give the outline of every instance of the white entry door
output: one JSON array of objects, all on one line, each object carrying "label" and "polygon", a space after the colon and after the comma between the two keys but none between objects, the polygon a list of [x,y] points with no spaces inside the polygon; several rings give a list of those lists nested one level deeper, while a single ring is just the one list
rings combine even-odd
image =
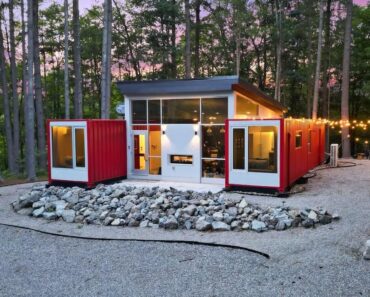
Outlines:
[{"label": "white entry door", "polygon": [[133,157],[133,173],[135,174],[144,175],[148,175],[149,170],[148,169],[148,133],[145,129],[145,131],[141,130],[136,130],[134,131],[133,132]]}]

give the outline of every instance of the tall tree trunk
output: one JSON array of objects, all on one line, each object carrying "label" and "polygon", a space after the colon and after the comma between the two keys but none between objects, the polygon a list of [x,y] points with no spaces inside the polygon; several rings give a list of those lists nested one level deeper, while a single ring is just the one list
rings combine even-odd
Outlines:
[{"label": "tall tree trunk", "polygon": [[195,33],[194,52],[194,77],[196,77],[196,78],[200,76],[200,70],[199,72],[200,64],[200,33],[201,29],[200,12],[201,0],[196,0],[195,5]]},{"label": "tall tree trunk", "polygon": [[29,181],[33,181],[36,179],[35,144],[35,121],[34,98],[33,94],[34,86],[33,63],[34,54],[33,29],[34,31],[33,14],[33,0],[28,0],[27,21],[28,50],[27,68],[26,95],[24,107],[25,129],[25,136],[26,158],[26,166],[27,176]]},{"label": "tall tree trunk", "polygon": [[191,31],[190,24],[190,7],[189,0],[185,0],[185,26],[186,24],[185,33],[185,78],[190,78],[191,76],[191,61],[190,34],[190,29]]},{"label": "tall tree trunk", "polygon": [[[347,13],[345,25],[344,46],[343,54],[342,77],[342,83],[341,106],[341,120],[345,122],[349,120],[349,90],[350,68],[351,37],[352,23],[352,12],[353,0],[347,0],[346,7],[346,11]],[[351,158],[351,151],[349,133],[349,126],[343,125],[341,136],[342,138],[342,158]]]},{"label": "tall tree trunk", "polygon": [[312,115],[312,119],[315,120],[317,119],[318,107],[319,94],[320,80],[321,59],[322,45],[322,41],[323,19],[323,15],[324,5],[323,0],[320,0],[320,11],[319,18],[318,39],[317,56],[316,61],[315,80],[314,89],[313,104]]},{"label": "tall tree trunk", "polygon": [[275,86],[274,99],[280,102],[281,100],[281,63],[282,41],[282,15],[281,8],[279,5],[279,0],[275,0],[275,18],[277,31],[277,35],[276,56],[276,65],[275,82]]},{"label": "tall tree trunk", "polygon": [[112,0],[104,0],[104,17],[103,34],[102,57],[102,70],[101,93],[101,119],[108,119],[110,116],[110,107],[111,85],[111,50],[112,40],[111,36],[112,18]]},{"label": "tall tree trunk", "polygon": [[8,168],[11,173],[15,173],[15,161],[14,156],[13,141],[11,119],[11,115],[10,110],[8,88],[6,75],[5,58],[4,42],[3,33],[1,29],[2,27],[2,17],[3,19],[2,7],[0,7],[0,59],[1,85],[3,101],[3,107],[5,126],[5,132],[7,148],[7,156]]},{"label": "tall tree trunk", "polygon": [[[330,63],[330,36],[331,10],[331,6],[332,0],[327,0],[326,4],[326,8],[324,28],[325,39],[323,51],[323,90],[322,95],[323,99],[322,102],[323,106],[322,113],[324,119],[329,119],[329,109],[330,95],[328,83],[329,81],[329,75],[328,71]],[[329,136],[330,130],[328,124],[326,127],[326,133],[325,150],[329,153],[330,145],[330,141]]]},{"label": "tall tree trunk", "polygon": [[176,51],[176,0],[172,0],[172,4],[173,8],[171,22],[171,63],[172,73],[172,77],[174,80],[177,76],[177,70]]},{"label": "tall tree trunk", "polygon": [[34,49],[33,47],[34,63],[34,71],[35,91],[36,111],[37,133],[38,162],[39,168],[46,170],[46,140],[44,116],[43,105],[43,100],[41,80],[40,61],[39,37],[38,20],[39,19],[38,12],[38,0],[34,0],[33,7],[33,23],[34,21],[33,35]]},{"label": "tall tree trunk", "polygon": [[83,118],[82,97],[82,88],[81,67],[81,57],[80,34],[79,10],[79,0],[73,0],[73,47],[74,72],[74,118]]},{"label": "tall tree trunk", "polygon": [[14,5],[13,1],[9,1],[9,12],[10,34],[10,51],[11,53],[10,58],[11,70],[12,92],[13,114],[13,150],[15,163],[14,166],[14,173],[19,175],[20,152],[19,154],[20,146],[20,138],[19,115],[19,102],[17,86],[17,77],[16,54],[15,39],[14,28],[15,24],[14,23]]},{"label": "tall tree trunk", "polygon": [[70,105],[69,86],[69,65],[68,61],[69,61],[68,57],[69,43],[69,25],[68,0],[64,0],[64,90],[65,112],[65,119],[69,119],[70,117]]},{"label": "tall tree trunk", "polygon": [[[25,10],[25,4],[23,0],[20,1],[21,13],[21,17],[22,47],[22,95],[20,104],[21,106],[23,101],[23,110],[24,112],[26,97],[26,91],[27,87],[26,83],[27,79],[27,60],[26,41],[27,35],[26,31]],[[25,154],[24,149],[25,144],[21,139],[20,144],[20,158],[23,159]],[[23,123],[22,121],[22,117],[20,117],[20,127],[22,127],[24,120],[24,115],[23,118]],[[25,166],[22,170],[22,172],[25,168]]]},{"label": "tall tree trunk", "polygon": [[331,10],[331,6],[332,0],[327,0],[326,5],[325,21],[324,28],[325,39],[323,51],[323,118],[328,118],[329,114],[329,91],[328,86],[329,76],[328,72],[330,61],[330,34]]}]

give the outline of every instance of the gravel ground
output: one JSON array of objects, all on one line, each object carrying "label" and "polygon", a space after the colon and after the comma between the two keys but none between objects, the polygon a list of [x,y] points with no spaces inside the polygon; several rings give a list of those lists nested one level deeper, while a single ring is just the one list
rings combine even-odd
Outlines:
[{"label": "gravel ground", "polygon": [[315,261],[309,260],[309,251],[302,251],[297,261],[268,259],[250,252],[226,248],[204,246],[187,244],[89,240],[59,237],[13,227],[0,226],[0,296],[119,296],[337,296],[370,296],[369,262],[360,261],[356,255],[350,255],[334,260],[324,255],[319,256]]},{"label": "gravel ground", "polygon": [[324,207],[331,211],[337,211],[342,219],[338,222],[308,230],[300,228],[279,232],[268,232],[260,234],[253,232],[223,232],[214,235],[221,238],[245,242],[252,248],[269,253],[272,259],[267,259],[254,253],[233,249],[184,244],[123,241],[106,241],[66,238],[10,227],[0,226],[0,296],[195,296],[370,296],[370,261],[362,260],[362,253],[366,239],[370,239],[370,161],[356,161],[359,165],[355,167],[318,171],[317,176],[306,185],[307,191],[284,199],[267,197],[245,196],[249,202],[256,202],[262,205],[279,205],[283,202],[292,207]]}]

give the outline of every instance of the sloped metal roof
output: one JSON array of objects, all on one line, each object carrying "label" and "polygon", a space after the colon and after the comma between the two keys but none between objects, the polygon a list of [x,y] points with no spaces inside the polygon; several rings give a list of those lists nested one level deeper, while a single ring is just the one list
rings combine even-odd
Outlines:
[{"label": "sloped metal roof", "polygon": [[138,81],[119,81],[116,83],[118,88],[123,95],[130,97],[162,97],[188,95],[201,95],[209,93],[229,92],[236,91],[246,96],[271,109],[282,112],[285,111],[284,106],[260,90],[258,88],[237,76],[218,76],[209,78],[186,79],[164,80]]}]

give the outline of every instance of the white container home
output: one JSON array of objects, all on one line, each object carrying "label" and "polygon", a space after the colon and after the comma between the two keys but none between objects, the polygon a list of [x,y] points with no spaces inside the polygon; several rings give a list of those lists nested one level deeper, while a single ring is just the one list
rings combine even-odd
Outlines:
[{"label": "white container home", "polygon": [[[127,124],[127,164],[128,178],[160,180],[170,180],[188,182],[215,183],[225,184],[225,119],[281,119],[285,110],[282,105],[262,92],[257,88],[236,76],[226,76],[203,79],[142,81],[140,82],[128,81],[117,82],[117,86],[125,98],[125,117]],[[248,179],[265,180],[260,171],[248,175]],[[266,173],[266,179],[278,178],[279,171]],[[268,131],[264,137],[276,138],[275,132]],[[277,156],[271,156],[271,152],[267,152],[269,159],[278,160]],[[261,129],[256,128],[254,133],[262,135]],[[231,143],[237,145],[237,139]],[[272,126],[266,123],[261,126]],[[230,147],[230,154],[234,150]],[[266,138],[264,142],[271,141]],[[275,153],[279,150],[275,148]],[[271,176],[276,173],[276,177]]]}]

